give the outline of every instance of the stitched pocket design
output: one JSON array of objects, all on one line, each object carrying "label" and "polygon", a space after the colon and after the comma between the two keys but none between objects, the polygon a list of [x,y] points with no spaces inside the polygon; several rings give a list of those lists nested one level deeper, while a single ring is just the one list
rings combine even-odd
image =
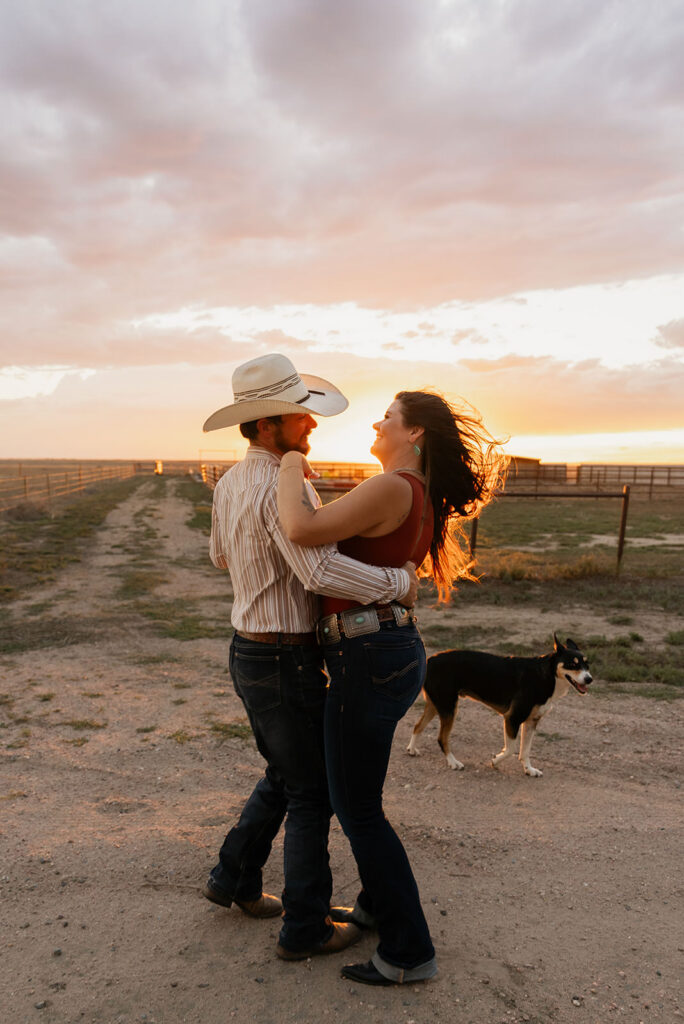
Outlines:
[{"label": "stitched pocket design", "polygon": [[280,662],[278,655],[255,655],[236,652],[232,667],[236,688],[249,710],[258,713],[277,708],[281,703]]}]

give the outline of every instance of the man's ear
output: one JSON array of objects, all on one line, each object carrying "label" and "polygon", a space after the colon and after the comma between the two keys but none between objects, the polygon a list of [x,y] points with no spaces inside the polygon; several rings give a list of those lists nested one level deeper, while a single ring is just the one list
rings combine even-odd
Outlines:
[{"label": "man's ear", "polygon": [[257,430],[260,435],[270,438],[272,436],[275,425],[270,418],[264,417],[257,420]]}]

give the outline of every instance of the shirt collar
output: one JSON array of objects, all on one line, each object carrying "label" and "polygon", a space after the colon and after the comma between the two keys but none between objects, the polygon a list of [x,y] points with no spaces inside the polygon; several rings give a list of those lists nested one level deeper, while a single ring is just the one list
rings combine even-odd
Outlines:
[{"label": "shirt collar", "polygon": [[253,460],[260,460],[271,463],[276,466],[280,466],[281,457],[270,451],[262,447],[254,445],[250,445],[247,449],[246,455],[246,459]]}]

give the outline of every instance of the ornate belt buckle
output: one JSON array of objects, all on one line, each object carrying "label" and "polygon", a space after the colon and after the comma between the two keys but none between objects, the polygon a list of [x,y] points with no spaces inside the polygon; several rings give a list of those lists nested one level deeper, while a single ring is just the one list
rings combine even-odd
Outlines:
[{"label": "ornate belt buckle", "polygon": [[354,637],[368,634],[378,632],[380,627],[377,611],[374,607],[362,608],[360,607],[347,610],[340,613],[345,635],[348,637]]},{"label": "ornate belt buckle", "polygon": [[391,606],[395,621],[398,626],[403,626],[407,625],[412,621],[411,610],[399,604],[393,603]]},{"label": "ornate belt buckle", "polygon": [[336,614],[331,614],[321,619],[318,624],[317,629],[318,640],[320,644],[339,643],[341,638],[337,616]]}]

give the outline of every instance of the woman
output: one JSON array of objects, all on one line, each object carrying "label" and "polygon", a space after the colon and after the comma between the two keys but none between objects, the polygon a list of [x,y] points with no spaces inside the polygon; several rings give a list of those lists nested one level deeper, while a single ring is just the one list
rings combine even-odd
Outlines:
[{"label": "woman", "polygon": [[[380,943],[371,962],[343,967],[342,976],[367,984],[384,985],[428,979],[436,973],[435,954],[413,874],[403,846],[383,812],[382,793],[395,727],[418,696],[424,679],[425,653],[412,613],[397,606],[350,607],[351,603],[325,597],[319,630],[330,678],[325,720],[326,764],[332,805],[354,853],[363,887],[350,918],[363,926],[377,925]],[[420,566],[427,557],[427,568],[444,598],[457,577],[470,577],[469,563],[451,536],[455,518],[474,516],[491,498],[503,465],[503,459],[477,418],[459,415],[436,393],[400,392],[375,428],[376,438],[370,450],[382,463],[383,473],[366,481],[346,495],[321,508],[313,508],[307,489],[308,464],[299,452],[288,452],[281,461],[278,498],[280,519],[289,537],[306,546],[339,541],[339,551],[374,565],[402,566],[408,559]]]}]

